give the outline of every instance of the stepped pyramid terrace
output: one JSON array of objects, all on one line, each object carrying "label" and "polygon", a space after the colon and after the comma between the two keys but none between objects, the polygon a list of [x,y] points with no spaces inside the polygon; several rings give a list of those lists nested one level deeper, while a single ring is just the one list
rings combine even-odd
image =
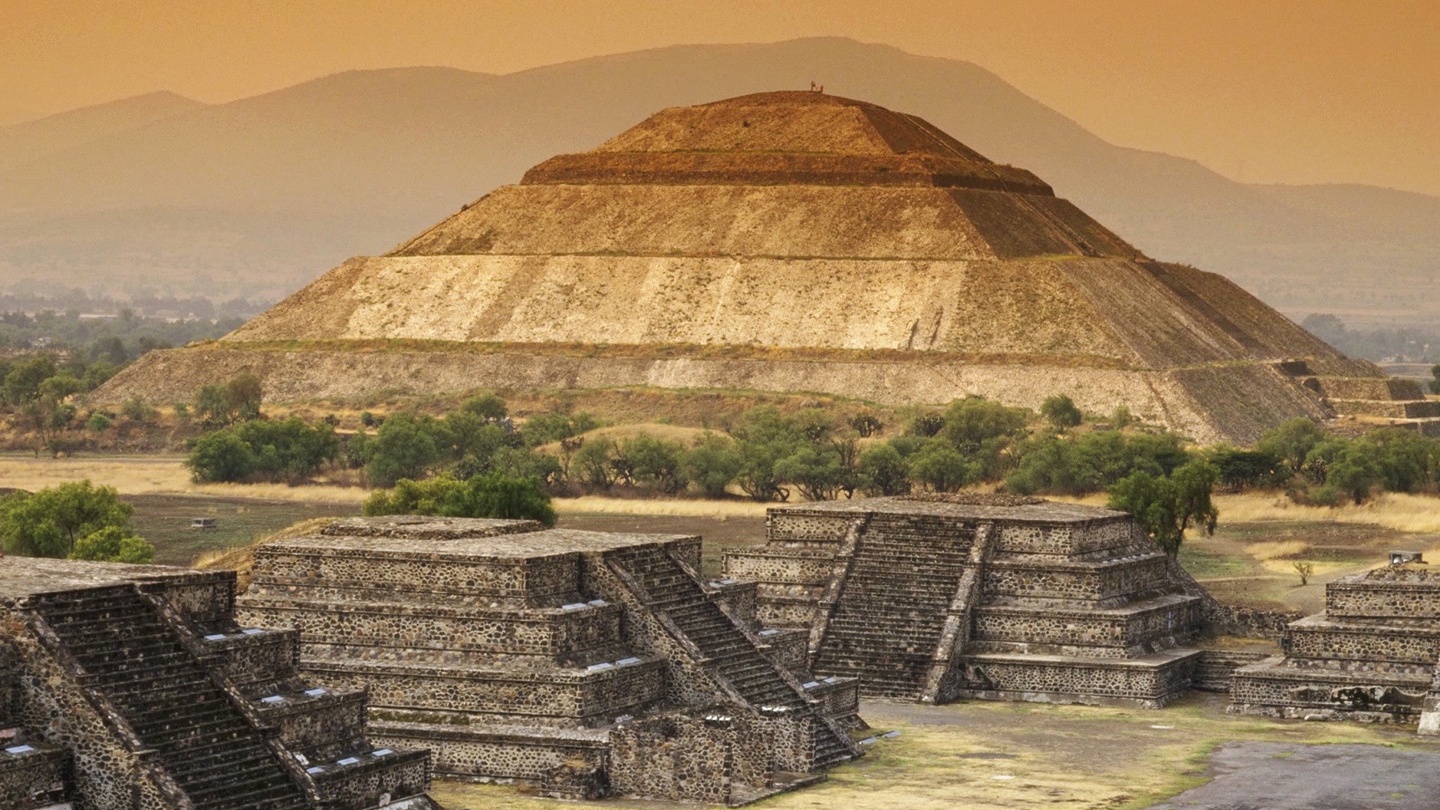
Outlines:
[{"label": "stepped pyramid terrace", "polygon": [[257,547],[252,583],[236,609],[245,623],[301,631],[300,669],[305,677],[335,690],[368,686],[371,736],[387,746],[432,748],[436,774],[453,779],[522,779],[552,797],[587,798],[609,795],[740,804],[824,778],[823,770],[860,754],[849,732],[866,727],[857,715],[858,689],[854,679],[808,677],[803,634],[755,627],[756,586],[699,577],[700,537],[551,530],[531,521],[390,517],[339,520],[308,536],[280,540]]},{"label": "stepped pyramid terrace", "polygon": [[297,639],[295,632],[242,627],[233,618],[235,573],[0,556],[0,808],[22,810],[439,810],[425,793],[429,785],[429,757],[426,751],[383,747],[367,739],[365,690],[320,688],[296,673]]},{"label": "stepped pyramid terrace", "polygon": [[962,698],[1126,705],[1156,708],[1191,689],[1202,652],[1183,646],[1201,632],[1205,597],[1124,512],[1012,496],[957,495],[874,498],[779,507],[768,509],[766,546],[726,553],[727,575],[757,581],[758,617],[764,625],[805,636],[809,665],[819,675],[859,678],[865,695],[940,703]]},{"label": "stepped pyramid terrace", "polygon": [[1085,412],[1110,413],[1118,407],[1203,442],[1249,441],[1288,418],[1346,418],[1440,429],[1440,405],[1409,384],[1390,382],[1374,364],[1348,359],[1221,276],[1150,259],[1022,168],[998,165],[916,116],[817,92],[774,92],[661,111],[591,151],[553,157],[382,256],[351,259],[218,342],[147,354],[92,395],[96,401],[188,402],[200,386],[253,371],[272,402],[361,398],[383,391],[427,395],[476,389],[603,389],[628,386],[820,393],[894,404],[937,404],[974,394],[1032,409],[1054,393],[1067,393]]},{"label": "stepped pyramid terrace", "polygon": [[1282,640],[1283,654],[1235,670],[1231,685],[1231,712],[1311,719],[1346,719],[1375,722],[1419,723],[1421,734],[1440,734],[1440,574],[1411,553],[1393,552],[1392,564],[1327,583],[1324,611],[1289,624]]}]

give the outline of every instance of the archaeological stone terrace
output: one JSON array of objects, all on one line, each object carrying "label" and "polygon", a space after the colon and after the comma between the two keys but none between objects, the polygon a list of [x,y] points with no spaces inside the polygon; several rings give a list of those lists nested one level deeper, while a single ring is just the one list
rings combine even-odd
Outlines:
[{"label": "archaeological stone terrace", "polygon": [[1109,413],[1119,406],[1203,442],[1248,441],[1290,417],[1344,417],[1440,428],[1440,407],[1410,382],[1391,381],[1370,363],[1348,359],[1221,276],[1148,258],[1023,169],[995,164],[919,117],[815,92],[775,92],[661,111],[588,153],[553,157],[383,256],[351,259],[223,339],[207,345],[149,353],[92,395],[99,401],[188,401],[200,385],[256,372],[270,401],[357,398],[381,391],[429,394],[477,389],[596,389],[630,386],[824,393],[887,403],[942,403],[973,394],[1032,409],[1053,393],[1067,393],[1086,412]]},{"label": "archaeological stone terrace", "polygon": [[555,798],[590,798],[613,795],[738,805],[820,779],[824,770],[861,753],[849,732],[860,730],[857,682],[848,678],[813,679],[807,672],[804,633],[761,630],[755,623],[756,586],[699,576],[700,537],[552,530],[530,521],[389,517],[339,520],[309,535],[267,543],[257,548],[250,587],[239,601],[238,614],[246,623],[301,632],[300,670],[306,678],[336,690],[368,686],[371,737],[388,746],[431,748],[436,775],[459,779],[520,780]]},{"label": "archaeological stone terrace", "polygon": [[1190,689],[1202,654],[1183,645],[1202,631],[1205,598],[1125,512],[1011,496],[955,495],[878,498],[777,507],[768,510],[766,546],[726,553],[727,576],[757,581],[758,617],[763,625],[805,636],[808,663],[816,674],[859,678],[867,696],[903,698],[935,704],[963,698],[1160,707]]},{"label": "archaeological stone terrace", "polygon": [[364,689],[318,687],[297,674],[298,640],[294,631],[260,629],[236,624],[233,615],[235,573],[0,556],[0,808],[23,810],[439,810],[426,794],[431,769],[427,751],[376,746],[366,737]]},{"label": "archaeological stone terrace", "polygon": [[1374,722],[1418,723],[1421,734],[1440,734],[1440,573],[1422,561],[1410,561],[1402,553],[1395,563],[1327,583],[1324,611],[1289,624],[1282,640],[1283,654],[1236,669],[1231,681],[1231,711],[1243,713],[1303,719],[1345,719]]}]

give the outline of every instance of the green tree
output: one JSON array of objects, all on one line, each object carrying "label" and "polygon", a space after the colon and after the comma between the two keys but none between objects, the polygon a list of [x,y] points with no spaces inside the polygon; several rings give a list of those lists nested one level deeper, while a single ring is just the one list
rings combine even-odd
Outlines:
[{"label": "green tree", "polygon": [[78,539],[69,559],[138,564],[146,564],[153,561],[155,550],[153,545],[142,538],[135,535],[126,528],[114,526],[108,526]]},{"label": "green tree", "polygon": [[299,482],[314,475],[340,456],[340,443],[331,426],[323,422],[312,426],[297,417],[276,421],[258,420],[245,422],[207,434],[196,440],[187,461],[196,482],[237,481],[252,480]]},{"label": "green tree", "polygon": [[1186,531],[1193,525],[1207,535],[1213,534],[1218,520],[1218,512],[1211,499],[1218,473],[1208,462],[1196,460],[1184,465],[1167,477],[1159,477],[1143,472],[1136,472],[1120,480],[1111,488],[1108,503],[1109,508],[1130,513],[1153,540],[1172,557],[1176,555],[1185,538]]},{"label": "green tree", "polygon": [[751,498],[759,501],[788,500],[789,490],[783,486],[784,479],[777,474],[775,467],[780,460],[792,455],[807,444],[807,439],[793,420],[787,419],[775,407],[766,405],[752,408],[745,413],[734,432],[739,442],[740,467],[735,479],[738,486]]},{"label": "green tree", "polygon": [[1440,395],[1440,363],[1431,367],[1432,378],[1430,385],[1431,393]]},{"label": "green tree", "polygon": [[1241,491],[1246,489],[1282,486],[1285,482],[1285,467],[1280,458],[1268,452],[1257,450],[1244,450],[1229,446],[1220,446],[1212,449],[1207,457],[1217,470],[1219,483],[1229,491]]},{"label": "green tree", "polygon": [[676,494],[686,489],[687,481],[682,462],[684,447],[679,442],[664,440],[644,433],[624,442],[623,451],[631,466],[635,482],[667,494]]},{"label": "green tree", "polygon": [[1291,474],[1299,473],[1304,466],[1312,450],[1326,438],[1325,431],[1310,419],[1300,417],[1288,421],[1263,434],[1255,449],[1279,458]]},{"label": "green tree", "polygon": [[858,464],[860,486],[867,495],[877,495],[890,496],[908,493],[911,489],[909,465],[895,447],[889,444],[879,444],[868,448],[861,453]]},{"label": "green tree", "polygon": [[727,493],[727,488],[739,474],[742,464],[737,442],[728,437],[712,433],[705,433],[695,441],[694,445],[681,456],[682,468],[686,477],[695,482],[705,496],[711,498],[723,498]]},{"label": "green tree", "polygon": [[386,418],[374,436],[365,442],[366,474],[372,484],[381,487],[391,487],[402,478],[419,479],[442,458],[441,448],[435,439],[438,431],[434,418],[406,413],[397,413]]},{"label": "green tree", "polygon": [[261,379],[253,373],[245,372],[230,379],[225,385],[225,401],[232,421],[245,421],[257,419],[261,416],[261,405],[263,397],[263,388]]},{"label": "green tree", "polygon": [[979,479],[981,471],[980,465],[966,457],[947,442],[942,440],[932,440],[909,458],[910,471],[913,478],[935,492],[953,492]]},{"label": "green tree", "polygon": [[1351,499],[1357,505],[1365,502],[1382,482],[1382,472],[1372,451],[1358,442],[1345,443],[1327,465],[1325,483]]},{"label": "green tree", "polygon": [[185,464],[191,469],[192,478],[199,483],[222,482],[236,482],[245,480],[255,473],[256,459],[253,449],[232,430],[221,430],[196,438]]},{"label": "green tree", "polygon": [[1070,397],[1062,394],[1058,394],[1044,399],[1039,412],[1058,430],[1062,431],[1080,425],[1083,420],[1083,415]]},{"label": "green tree", "polygon": [[793,453],[776,461],[773,468],[776,479],[794,484],[807,499],[814,501],[834,500],[847,483],[847,471],[840,454],[834,446],[819,446],[812,444],[799,446]]},{"label": "green tree", "polygon": [[195,412],[202,425],[210,427],[218,427],[230,424],[232,420],[230,415],[224,387],[216,384],[208,384],[201,387],[196,394],[193,404]]},{"label": "green tree", "polygon": [[204,425],[211,427],[220,427],[260,418],[263,393],[262,381],[253,373],[245,372],[234,377],[222,385],[213,384],[205,385],[197,392],[194,404],[196,413]]},{"label": "green tree", "polygon": [[0,500],[0,546],[7,553],[31,556],[64,558],[70,555],[79,539],[109,527],[124,528],[133,513],[133,507],[120,500],[115,489],[103,486],[97,487],[86,481],[67,483],[33,493],[15,493]]},{"label": "green tree", "polygon": [[49,355],[40,354],[21,361],[11,367],[0,386],[0,393],[6,403],[19,406],[39,396],[41,384],[56,374],[57,369],[53,360]]}]

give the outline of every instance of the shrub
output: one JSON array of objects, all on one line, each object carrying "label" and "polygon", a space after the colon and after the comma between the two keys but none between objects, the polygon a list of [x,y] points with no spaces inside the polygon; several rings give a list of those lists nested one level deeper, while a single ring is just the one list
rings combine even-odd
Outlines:
[{"label": "shrub", "polygon": [[466,400],[461,406],[461,411],[478,417],[489,422],[500,422],[508,416],[508,407],[504,400],[493,394],[487,394],[482,396]]},{"label": "shrub", "polygon": [[100,433],[109,429],[113,423],[111,419],[105,412],[96,411],[91,414],[86,421],[86,427],[93,432]]},{"label": "shrub", "polygon": [[192,478],[198,483],[243,481],[254,473],[256,465],[255,455],[250,445],[230,430],[221,430],[200,437],[195,441],[186,462],[192,473]]},{"label": "shrub", "polygon": [[1072,400],[1067,395],[1059,394],[1047,398],[1041,405],[1040,412],[1055,428],[1062,431],[1081,424],[1083,416]]},{"label": "shrub", "polygon": [[366,500],[363,510],[366,515],[421,514],[451,517],[471,517],[537,520],[553,526],[557,518],[549,497],[537,480],[491,473],[463,481],[444,475],[421,481],[400,479],[393,490],[376,492]]},{"label": "shrub", "polygon": [[927,438],[937,435],[945,425],[945,419],[943,415],[934,412],[917,415],[912,421],[908,431],[913,435]]},{"label": "shrub", "polygon": [[869,412],[864,412],[853,416],[849,423],[850,427],[863,439],[879,433],[883,430],[884,424],[877,416]]},{"label": "shrub", "polygon": [[1071,438],[1047,433],[1020,445],[1018,467],[1006,480],[1006,489],[1019,493],[1082,494],[1104,490],[1123,478],[1138,472],[1159,478],[1168,475],[1191,459],[1174,435],[1131,435],[1113,430],[1093,432]]},{"label": "shrub", "polygon": [[126,419],[137,424],[152,424],[158,417],[158,411],[143,400],[138,397],[133,397],[122,402],[121,415]]},{"label": "shrub", "polygon": [[108,526],[79,539],[70,555],[70,559],[137,564],[146,564],[153,561],[155,549],[152,544],[135,535],[128,529],[115,526]]}]

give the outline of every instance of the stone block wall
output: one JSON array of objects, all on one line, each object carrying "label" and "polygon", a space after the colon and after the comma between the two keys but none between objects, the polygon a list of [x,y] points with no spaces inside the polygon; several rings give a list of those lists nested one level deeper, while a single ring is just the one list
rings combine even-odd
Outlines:
[{"label": "stone block wall", "polygon": [[[1407,723],[1422,719],[1434,693],[1435,674],[1440,663],[1440,576],[1421,563],[1384,566],[1326,584],[1326,611],[1289,623],[1282,638],[1283,655],[1236,669],[1231,684],[1231,711],[1269,716]],[[1440,721],[1426,718],[1425,722],[1440,729]]]},{"label": "stone block wall", "polygon": [[607,733],[598,731],[586,732],[558,730],[543,737],[532,733],[507,733],[501,730],[458,727],[440,727],[374,718],[369,735],[374,743],[398,749],[426,745],[433,749],[433,774],[462,779],[491,778],[509,778],[542,783],[551,772],[569,763],[580,763],[587,768],[606,769],[609,744]]},{"label": "stone block wall", "polygon": [[984,583],[984,592],[987,597],[1021,597],[1089,602],[1098,606],[1125,600],[1136,593],[1164,591],[1170,584],[1166,559],[1164,553],[1151,553],[1115,561],[1090,563],[1078,562],[1047,562],[1028,559],[998,558],[992,562]]},{"label": "stone block wall", "polygon": [[372,705],[416,717],[432,715],[446,723],[494,722],[552,726],[589,726],[605,723],[623,714],[638,712],[666,699],[665,667],[660,661],[650,658],[600,671],[515,668],[459,669],[441,666],[403,666],[378,662],[334,662],[316,661],[307,665],[306,674],[321,684],[338,689],[368,688]]}]

